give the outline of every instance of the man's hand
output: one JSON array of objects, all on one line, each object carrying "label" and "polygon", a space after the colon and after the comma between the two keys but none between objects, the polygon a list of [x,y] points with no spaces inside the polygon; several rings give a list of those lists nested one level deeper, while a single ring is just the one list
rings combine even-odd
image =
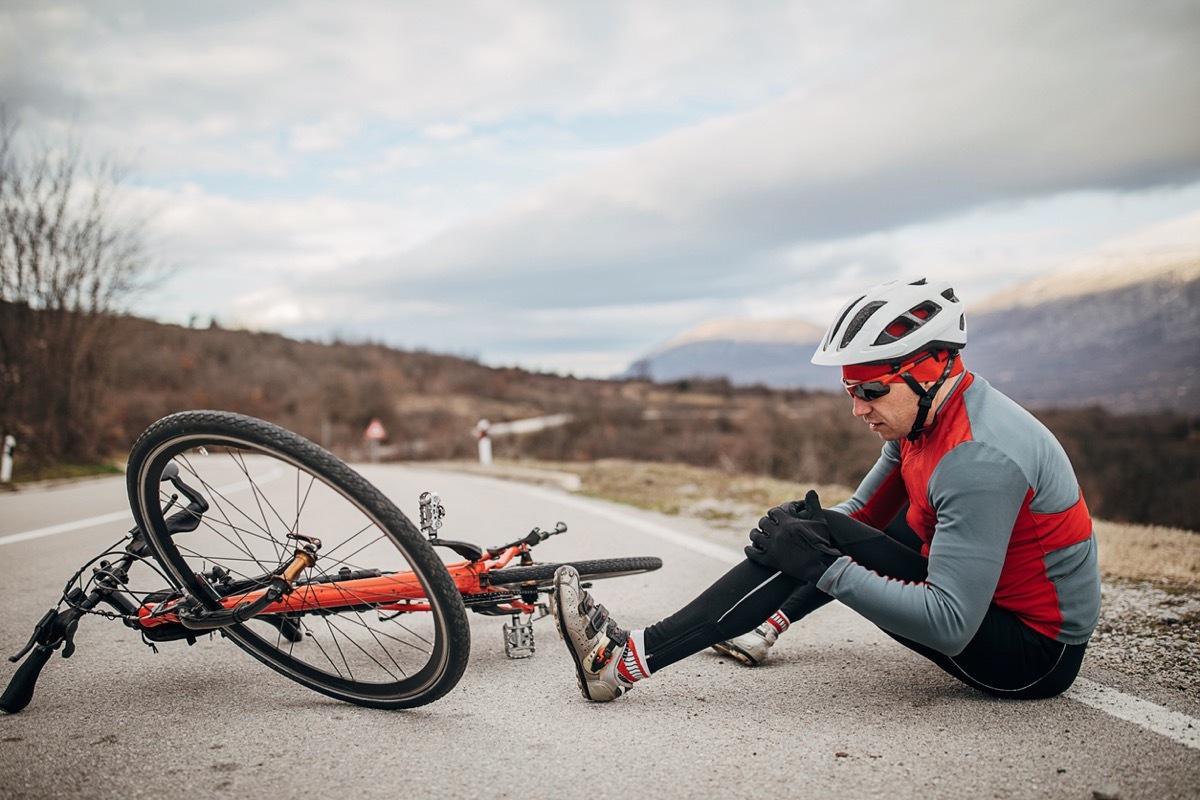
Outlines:
[{"label": "man's hand", "polygon": [[817,494],[809,490],[802,504],[793,502],[773,509],[759,521],[759,527],[750,532],[750,545],[745,548],[746,557],[761,565],[778,570],[809,583],[815,583],[834,561],[842,555],[831,543],[828,525]]},{"label": "man's hand", "polygon": [[773,512],[778,512],[789,517],[795,517],[806,520],[810,519],[810,515],[806,508],[806,502],[803,500],[795,500],[786,502],[773,508],[767,512],[767,516],[772,516]]}]

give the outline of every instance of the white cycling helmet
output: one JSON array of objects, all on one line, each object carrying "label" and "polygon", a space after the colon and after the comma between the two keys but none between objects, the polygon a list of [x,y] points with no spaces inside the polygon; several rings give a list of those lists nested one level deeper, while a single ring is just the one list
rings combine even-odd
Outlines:
[{"label": "white cycling helmet", "polygon": [[958,350],[966,346],[967,334],[963,306],[948,281],[927,282],[924,277],[911,282],[893,281],[882,284],[844,306],[826,333],[811,360],[813,364],[827,366],[844,366],[880,363],[898,364],[910,356],[930,350]]}]

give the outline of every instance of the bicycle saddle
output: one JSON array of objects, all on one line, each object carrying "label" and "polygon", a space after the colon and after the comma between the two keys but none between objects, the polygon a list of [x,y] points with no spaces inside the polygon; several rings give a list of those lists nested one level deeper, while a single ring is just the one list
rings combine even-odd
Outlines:
[{"label": "bicycle saddle", "polygon": [[429,540],[431,545],[438,546],[447,547],[451,549],[462,557],[472,561],[477,561],[482,559],[484,555],[483,549],[479,546],[475,544],[467,542],[435,538]]}]

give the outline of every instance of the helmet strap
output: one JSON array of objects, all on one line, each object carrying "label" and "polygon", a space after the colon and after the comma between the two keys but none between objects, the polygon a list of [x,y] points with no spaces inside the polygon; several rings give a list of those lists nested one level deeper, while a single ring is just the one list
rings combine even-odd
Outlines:
[{"label": "helmet strap", "polygon": [[918,411],[912,429],[906,438],[910,441],[914,441],[918,436],[926,430],[925,424],[932,406],[934,399],[950,375],[957,357],[957,351],[949,351],[949,356],[945,367],[939,379],[926,391],[910,373],[904,373],[901,377],[918,397]]}]

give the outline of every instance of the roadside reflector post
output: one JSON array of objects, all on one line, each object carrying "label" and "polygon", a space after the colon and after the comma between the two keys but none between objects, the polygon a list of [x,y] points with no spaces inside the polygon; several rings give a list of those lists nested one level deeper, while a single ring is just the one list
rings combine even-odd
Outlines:
[{"label": "roadside reflector post", "polygon": [[492,443],[489,434],[490,424],[487,419],[481,419],[477,424],[475,430],[478,441],[478,446],[479,460],[480,464],[485,466],[492,464]]},{"label": "roadside reflector post", "polygon": [[11,483],[13,466],[13,454],[16,442],[15,437],[11,435],[6,435],[3,444],[3,453],[0,459],[0,483]]}]

